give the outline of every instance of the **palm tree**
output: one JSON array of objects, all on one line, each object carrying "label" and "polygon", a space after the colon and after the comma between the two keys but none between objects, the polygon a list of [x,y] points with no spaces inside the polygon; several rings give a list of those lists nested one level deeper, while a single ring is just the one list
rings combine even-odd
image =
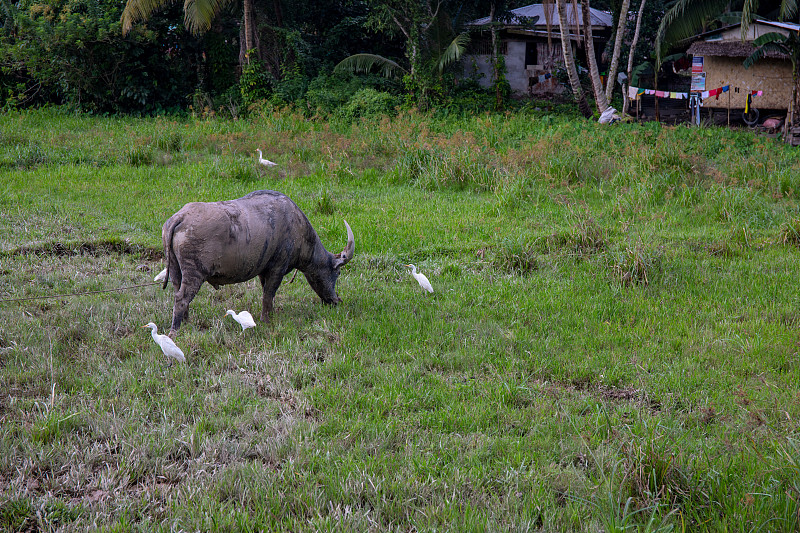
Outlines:
[{"label": "palm tree", "polygon": [[597,64],[592,33],[591,13],[589,0],[582,0],[581,4],[584,33],[584,48],[589,69],[589,73],[592,83],[595,96],[595,102],[599,112],[602,114],[608,107],[608,103],[604,89],[602,85]]},{"label": "palm tree", "polygon": [[[191,33],[195,35],[201,35],[207,31],[216,17],[235,0],[184,0],[184,23]],[[172,4],[172,0],[127,0],[121,19],[123,35],[127,35],[132,29],[135,23],[148,20],[154,13]],[[247,52],[256,48],[256,37],[252,20],[254,11],[253,0],[242,0],[244,35],[243,43]],[[245,54],[247,61],[249,61],[249,56]]]},{"label": "palm tree", "polygon": [[788,140],[790,129],[794,125],[797,106],[798,88],[798,66],[800,62],[800,32],[791,30],[786,34],[775,32],[767,33],[757,38],[754,42],[756,49],[743,63],[745,68],[749,68],[769,52],[778,52],[786,55],[792,63],[792,95],[787,119],[784,131],[784,138]]},{"label": "palm tree", "polygon": [[[555,0],[556,9],[559,20],[559,29],[564,62],[572,91],[581,112],[586,118],[590,118],[593,114],[586,99],[584,92],[581,86],[572,50],[569,32],[569,25],[566,13],[566,0]],[[577,13],[573,3],[573,17],[577,20]]]},{"label": "palm tree", "polygon": [[615,79],[621,52],[623,39],[627,25],[627,20],[630,3],[630,0],[623,0],[617,25],[615,40],[606,86],[606,99],[610,102],[613,95],[613,90],[615,83]]},{"label": "palm tree", "polygon": [[[350,56],[339,62],[334,68],[334,72],[365,73],[377,68],[383,76],[389,78],[400,78],[407,74],[417,81],[419,77],[419,67],[415,68],[413,62],[408,69],[391,59],[376,54],[363,53]],[[422,50],[420,46],[415,47],[415,58],[419,61],[424,51],[429,60],[425,64],[430,66],[431,70],[428,74],[441,78],[446,68],[460,59],[464,53],[470,36],[466,33],[457,34],[446,46],[441,47],[436,43],[431,43],[430,48]]]},{"label": "palm tree", "polygon": [[376,54],[363,53],[349,56],[336,65],[333,72],[346,72],[355,73],[368,72],[374,68],[378,68],[384,77],[405,78],[407,90],[413,93],[418,105],[424,106],[431,87],[432,78],[441,79],[446,67],[458,61],[465,51],[469,38],[468,33],[454,34],[446,14],[441,11],[441,0],[434,6],[429,2],[421,2],[417,0],[373,0],[371,4],[373,8],[367,23],[371,28],[391,34],[395,34],[399,31],[405,38],[406,58],[406,67],[396,61]]},{"label": "palm tree", "polygon": [[[646,0],[642,0],[637,15],[637,19],[633,38],[630,47],[628,59],[627,70],[626,69],[627,82],[626,86],[630,86],[632,79],[633,64],[635,49],[638,42]],[[624,103],[623,110],[623,114],[626,114],[628,110],[630,100],[625,93],[622,98]]]}]

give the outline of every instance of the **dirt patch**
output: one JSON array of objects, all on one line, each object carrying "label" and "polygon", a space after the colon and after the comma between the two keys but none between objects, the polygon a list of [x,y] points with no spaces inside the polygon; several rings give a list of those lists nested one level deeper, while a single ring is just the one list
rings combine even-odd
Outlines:
[{"label": "dirt patch", "polygon": [[101,241],[97,242],[76,242],[72,243],[54,242],[23,246],[12,250],[0,253],[0,256],[56,256],[60,257],[69,256],[92,256],[97,257],[115,254],[140,256],[144,259],[153,261],[163,259],[163,253],[161,249],[152,248],[123,241]]},{"label": "dirt patch", "polygon": [[567,394],[580,392],[588,395],[602,402],[627,402],[642,405],[653,411],[659,411],[661,407],[660,403],[655,400],[650,398],[642,389],[637,389],[630,387],[619,387],[593,383],[590,377],[583,377],[570,382],[549,382],[545,387],[544,392],[549,396],[557,398],[566,393]]}]

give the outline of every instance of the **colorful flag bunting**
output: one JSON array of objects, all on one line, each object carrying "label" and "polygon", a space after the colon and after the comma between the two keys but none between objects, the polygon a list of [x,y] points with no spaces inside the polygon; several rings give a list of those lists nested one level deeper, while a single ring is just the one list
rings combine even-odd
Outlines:
[{"label": "colorful flag bunting", "polygon": [[[631,99],[635,99],[643,94],[648,95],[653,95],[657,97],[665,97],[675,99],[687,99],[689,95],[685,92],[676,92],[658,91],[651,89],[644,89],[631,86],[628,90],[628,97]],[[725,85],[725,86],[710,90],[700,92],[700,98],[705,99],[711,97],[716,97],[718,100],[720,95],[730,91],[730,85]],[[763,94],[763,91],[751,91],[750,95],[755,96],[759,96]]]},{"label": "colorful flag bunting", "polygon": [[657,91],[652,89],[646,89],[630,86],[628,89],[628,97],[631,99],[635,99],[642,95],[653,95],[657,97],[663,97],[675,99],[684,99],[688,98],[688,94],[684,92]]}]

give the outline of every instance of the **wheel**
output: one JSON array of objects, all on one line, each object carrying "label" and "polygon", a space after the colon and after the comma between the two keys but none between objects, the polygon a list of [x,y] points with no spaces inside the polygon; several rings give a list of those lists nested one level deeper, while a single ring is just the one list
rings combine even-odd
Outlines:
[{"label": "wheel", "polygon": [[744,121],[747,125],[752,127],[757,124],[759,117],[759,112],[757,108],[750,107],[748,112],[742,112],[742,117]]}]

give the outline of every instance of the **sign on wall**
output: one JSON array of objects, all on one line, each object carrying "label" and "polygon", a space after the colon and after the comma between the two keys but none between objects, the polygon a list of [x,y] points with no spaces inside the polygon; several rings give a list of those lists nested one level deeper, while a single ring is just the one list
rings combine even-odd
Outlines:
[{"label": "sign on wall", "polygon": [[693,73],[691,79],[691,84],[690,91],[695,92],[700,92],[705,91],[706,87],[706,73],[700,72],[702,73]]}]

